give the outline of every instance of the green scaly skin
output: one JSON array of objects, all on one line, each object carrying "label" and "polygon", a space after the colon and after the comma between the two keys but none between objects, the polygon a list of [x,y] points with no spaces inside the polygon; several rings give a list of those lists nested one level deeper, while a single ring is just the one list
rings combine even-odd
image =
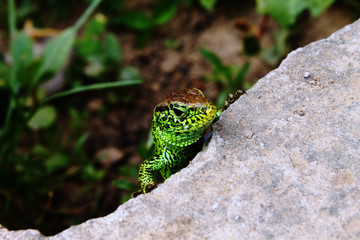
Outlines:
[{"label": "green scaly skin", "polygon": [[153,156],[147,159],[139,166],[138,177],[140,188],[138,192],[133,194],[134,197],[142,193],[146,194],[156,187],[153,177],[154,171],[159,171],[165,180],[187,165],[203,147],[203,136],[205,131],[220,115],[223,110],[227,109],[230,104],[240,97],[244,92],[239,90],[233,95],[229,94],[229,98],[225,103],[223,109],[217,109],[215,105],[205,97],[200,90],[194,88],[192,89],[186,89],[178,90],[170,94],[155,107],[153,115],[152,126],[152,131],[155,147],[155,152]]}]

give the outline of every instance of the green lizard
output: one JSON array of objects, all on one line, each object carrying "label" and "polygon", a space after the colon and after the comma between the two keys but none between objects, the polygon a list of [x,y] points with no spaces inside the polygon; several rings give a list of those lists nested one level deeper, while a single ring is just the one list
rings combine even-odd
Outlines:
[{"label": "green lizard", "polygon": [[241,96],[245,92],[238,90],[234,95],[230,94],[228,99],[225,103],[223,109],[217,109],[215,105],[205,97],[201,90],[194,89],[182,89],[171,93],[155,107],[153,114],[152,126],[151,126],[155,147],[155,152],[153,156],[147,159],[139,166],[138,179],[140,187],[139,191],[133,194],[134,197],[142,193],[147,193],[156,187],[152,173],[159,170],[165,180],[188,164],[202,148],[203,144],[203,136],[205,131],[214,121],[218,119],[222,111],[228,108],[228,106]]}]

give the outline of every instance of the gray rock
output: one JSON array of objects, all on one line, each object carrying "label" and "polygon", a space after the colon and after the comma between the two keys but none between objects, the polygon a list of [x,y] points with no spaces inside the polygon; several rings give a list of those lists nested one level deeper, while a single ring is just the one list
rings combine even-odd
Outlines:
[{"label": "gray rock", "polygon": [[39,233],[39,231],[31,229],[26,230],[12,231],[8,231],[7,229],[0,225],[0,239],[3,240],[40,240],[45,238]]},{"label": "gray rock", "polygon": [[[125,203],[113,213],[105,217],[90,220],[80,225],[72,227],[49,239],[57,240],[68,239],[341,239],[360,238],[360,65],[360,19],[324,40],[316,42],[290,53],[280,66],[261,80],[226,111],[215,125],[212,139],[208,147],[197,156],[188,167],[174,175],[149,194],[140,196]],[[35,230],[22,231],[8,231],[0,229],[0,239],[41,239]]]}]

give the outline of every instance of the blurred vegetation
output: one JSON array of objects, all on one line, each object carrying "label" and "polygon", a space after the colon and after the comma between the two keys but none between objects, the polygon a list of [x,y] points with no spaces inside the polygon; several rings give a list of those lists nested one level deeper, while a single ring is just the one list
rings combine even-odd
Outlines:
[{"label": "blurred vegetation", "polygon": [[219,83],[221,84],[223,89],[220,93],[217,99],[216,104],[218,108],[222,108],[225,101],[226,101],[229,94],[236,91],[238,89],[247,89],[251,88],[249,87],[244,80],[247,74],[250,67],[250,64],[247,62],[240,67],[235,65],[231,66],[225,65],[221,59],[213,52],[209,50],[204,48],[200,48],[200,52],[205,59],[211,63],[213,69],[213,73],[205,76],[205,78],[207,81]]},{"label": "blurred vegetation", "polygon": [[[67,188],[69,182],[81,182],[81,191],[85,193],[93,190],[95,196],[88,217],[98,210],[100,196],[104,190],[99,183],[106,177],[107,171],[99,167],[97,158],[84,147],[91,136],[87,129],[86,125],[90,118],[89,110],[76,107],[72,100],[67,100],[69,96],[89,91],[104,89],[104,99],[111,104],[131,102],[135,97],[129,94],[119,94],[115,88],[125,89],[124,93],[132,86],[143,83],[141,70],[124,63],[123,50],[117,30],[128,31],[136,35],[137,46],[141,49],[151,43],[157,29],[165,26],[178,16],[177,13],[182,9],[199,11],[207,17],[212,17],[220,0],[156,0],[144,8],[127,8],[124,0],[85,0],[81,1],[29,0],[16,1],[8,0],[6,4],[0,4],[0,29],[8,28],[8,32],[0,32],[0,39],[8,42],[6,51],[12,60],[6,62],[5,53],[0,53],[0,224],[16,228],[39,228],[44,234],[53,234],[67,227],[68,222],[55,226],[47,226],[44,220],[46,214],[50,213],[69,218],[72,224],[79,223],[73,212],[50,209],[55,190]],[[203,80],[217,84],[220,93],[216,101],[217,106],[221,107],[229,93],[237,89],[249,89],[253,83],[247,77],[251,68],[250,59],[260,58],[267,64],[276,66],[291,48],[287,42],[296,29],[297,22],[306,9],[316,18],[336,0],[297,0],[291,1],[269,0],[256,0],[256,12],[262,16],[260,26],[253,26],[245,20],[240,20],[235,24],[243,34],[243,41],[238,43],[246,62],[241,65],[229,65],[214,51],[198,46],[200,54],[211,66],[212,72],[204,73]],[[48,42],[39,56],[34,52],[35,40],[24,30],[19,30],[30,18],[36,27],[43,28],[56,25],[63,27],[76,23],[64,29]],[[136,190],[137,166],[133,163],[117,167],[119,176],[112,184],[125,192],[121,197],[121,203],[130,199],[130,193]],[[274,39],[272,47],[263,47],[262,36],[270,17],[278,23],[277,31],[273,35]],[[137,146],[139,155],[144,159],[151,155],[154,150],[150,133],[148,139]],[[43,86],[59,77],[64,79],[63,87],[51,93]],[[179,39],[166,38],[163,45],[173,50],[179,49],[182,43]],[[360,4],[354,0],[344,0],[340,2],[354,9],[355,14],[360,14]],[[102,117],[107,114],[106,103],[99,112]],[[86,11],[78,18],[79,14],[87,4]]]},{"label": "blurred vegetation", "polygon": [[[8,18],[10,43],[11,65],[0,61],[0,89],[2,106],[0,132],[0,199],[1,223],[7,223],[9,214],[14,215],[14,210],[29,211],[31,215],[38,215],[35,223],[40,223],[43,216],[35,213],[45,211],[46,202],[52,192],[61,185],[62,181],[79,174],[87,183],[95,183],[104,177],[104,170],[97,170],[94,166],[94,159],[90,158],[83,149],[83,145],[88,137],[88,133],[82,131],[81,123],[85,120],[86,112],[82,114],[69,105],[69,113],[72,121],[68,132],[63,132],[61,128],[56,126],[56,122],[58,115],[56,107],[51,104],[52,100],[85,91],[128,86],[138,84],[142,82],[141,78],[136,69],[129,67],[118,69],[118,77],[110,82],[101,82],[84,85],[79,83],[62,92],[47,96],[41,85],[48,81],[61,71],[69,60],[70,53],[74,46],[86,65],[84,72],[88,76],[96,77],[109,70],[114,70],[121,60],[121,50],[116,38],[113,34],[108,33],[103,37],[105,44],[100,43],[100,36],[104,30],[104,19],[98,15],[88,23],[82,36],[77,40],[77,32],[102,0],[94,0],[84,13],[74,25],[64,30],[57,36],[47,43],[39,57],[35,57],[33,51],[33,40],[23,31],[16,31],[16,12],[13,0],[8,0]],[[37,138],[33,145],[25,146],[26,150],[18,148],[19,138],[32,139]],[[69,133],[70,144],[61,142],[65,133]],[[24,221],[32,221],[24,218]]]},{"label": "blurred vegetation", "polygon": [[285,28],[289,28],[294,25],[298,17],[305,9],[309,9],[313,17],[317,17],[332,4],[336,0],[296,0],[292,1],[270,0],[256,0],[258,13],[268,15],[278,22],[281,26]]}]

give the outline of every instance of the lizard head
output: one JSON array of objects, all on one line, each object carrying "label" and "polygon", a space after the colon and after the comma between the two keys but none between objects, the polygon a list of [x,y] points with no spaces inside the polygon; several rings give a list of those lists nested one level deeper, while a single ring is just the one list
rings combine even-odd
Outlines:
[{"label": "lizard head", "polygon": [[199,140],[209,125],[213,122],[215,118],[219,116],[219,112],[215,105],[205,97],[201,90],[193,88],[194,89],[183,89],[175,91],[171,93],[155,107],[153,119],[153,134],[168,143],[168,144],[180,146],[187,146]]}]

